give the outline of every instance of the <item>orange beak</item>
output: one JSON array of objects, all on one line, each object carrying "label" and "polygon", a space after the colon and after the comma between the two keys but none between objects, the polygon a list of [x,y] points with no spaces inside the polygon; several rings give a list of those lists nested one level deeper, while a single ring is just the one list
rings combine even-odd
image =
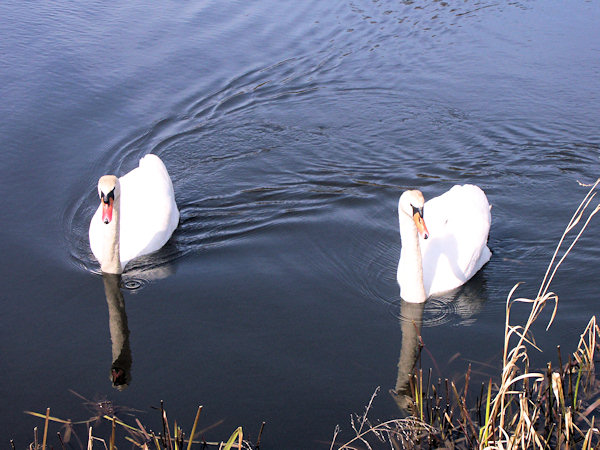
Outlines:
[{"label": "orange beak", "polygon": [[419,235],[425,239],[428,239],[429,235],[428,229],[427,228],[423,217],[419,211],[416,211],[413,216],[413,219],[415,223]]},{"label": "orange beak", "polygon": [[107,224],[112,221],[113,207],[113,198],[108,198],[108,202],[102,201],[101,200],[102,206],[102,221],[106,224]]}]

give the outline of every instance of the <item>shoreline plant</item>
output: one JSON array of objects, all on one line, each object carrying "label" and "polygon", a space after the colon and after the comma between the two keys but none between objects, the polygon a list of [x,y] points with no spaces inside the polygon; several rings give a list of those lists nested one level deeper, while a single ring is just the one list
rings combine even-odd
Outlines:
[{"label": "shoreline plant", "polygon": [[[38,429],[34,427],[34,440],[29,446],[29,450],[47,450],[49,422],[62,424],[65,431],[64,436],[57,431],[57,437],[62,449],[66,449],[73,435],[81,449],[91,450],[96,443],[106,450],[116,450],[117,432],[122,430],[125,434],[123,440],[129,442],[133,448],[138,448],[146,450],[191,450],[192,446],[208,449],[228,450],[232,449],[259,450],[261,438],[265,423],[261,425],[256,444],[244,439],[242,427],[236,428],[227,441],[216,442],[199,439],[202,434],[220,423],[218,423],[201,430],[197,429],[203,406],[199,406],[189,435],[175,422],[171,431],[163,401],[161,401],[160,411],[162,424],[162,432],[157,433],[147,430],[137,417],[133,426],[116,417],[113,410],[111,415],[105,414],[100,414],[84,421],[72,421],[50,416],[50,407],[44,414],[28,411],[24,413],[44,419],[44,427],[41,443],[38,438]],[[94,435],[94,430],[101,421],[107,421],[110,425],[110,434],[106,439]],[[74,426],[87,426],[87,442],[83,442],[74,431]],[[14,443],[11,439],[11,449],[16,450]]]}]

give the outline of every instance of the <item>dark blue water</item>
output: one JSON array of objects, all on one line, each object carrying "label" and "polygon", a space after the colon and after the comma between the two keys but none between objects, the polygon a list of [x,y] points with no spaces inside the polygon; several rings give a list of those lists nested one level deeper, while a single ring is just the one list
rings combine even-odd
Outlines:
[{"label": "dark blue water", "polygon": [[[506,295],[517,281],[526,281],[521,295],[534,295],[566,223],[588,189],[579,185],[599,177],[600,7],[593,2],[462,2],[458,5],[435,1],[395,2],[382,0],[347,2],[221,2],[105,5],[97,4],[3,2],[0,6],[0,175],[3,314],[0,327],[1,437],[25,448],[43,421],[23,414],[23,410],[46,411],[63,418],[85,419],[94,415],[70,389],[93,401],[109,399],[125,419],[129,407],[148,426],[160,432],[160,419],[153,407],[164,399],[169,416],[189,432],[198,405],[204,405],[201,424],[208,440],[225,439],[239,425],[252,440],[265,420],[264,448],[326,448],[337,423],[350,438],[349,414],[362,411],[376,387],[381,386],[372,419],[387,419],[400,413],[387,391],[395,387],[402,344],[401,307],[395,276],[400,247],[396,201],[405,188],[419,188],[430,198],[461,182],[483,187],[493,207],[490,241],[493,257],[480,274],[461,290],[426,303],[422,335],[435,376],[460,378],[469,363],[483,378],[499,375]],[[159,154],[170,172],[181,213],[181,223],[165,250],[137,262],[124,276],[124,300],[131,354],[129,388],[114,390],[109,376],[113,357],[108,304],[98,266],[87,244],[87,227],[97,204],[95,187],[100,174],[125,174],[148,152]],[[534,364],[555,358],[555,345],[572,351],[591,315],[598,311],[599,228],[594,220],[552,285],[560,297],[557,319],[548,333],[535,330],[543,354],[530,352]]]}]

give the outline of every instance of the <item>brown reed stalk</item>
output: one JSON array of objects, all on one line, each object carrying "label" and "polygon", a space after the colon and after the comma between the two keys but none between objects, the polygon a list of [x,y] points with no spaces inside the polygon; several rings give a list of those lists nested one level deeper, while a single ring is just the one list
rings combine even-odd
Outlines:
[{"label": "brown reed stalk", "polygon": [[44,425],[44,432],[43,437],[42,450],[45,450],[46,448],[47,437],[49,420],[50,414],[49,416],[50,410],[50,408],[47,408]]},{"label": "brown reed stalk", "polygon": [[187,450],[190,450],[192,445],[193,440],[195,436],[195,433],[198,422],[203,406],[201,404],[198,408],[192,428],[192,429],[190,433],[188,443]]},{"label": "brown reed stalk", "polygon": [[109,442],[109,450],[114,450],[115,442],[115,434],[116,428],[115,417],[113,416],[111,420],[111,434]]},{"label": "brown reed stalk", "polygon": [[267,422],[263,421],[260,428],[258,435],[257,440],[255,447],[256,450],[259,450],[260,446],[261,439],[264,428],[264,427],[266,423]]}]

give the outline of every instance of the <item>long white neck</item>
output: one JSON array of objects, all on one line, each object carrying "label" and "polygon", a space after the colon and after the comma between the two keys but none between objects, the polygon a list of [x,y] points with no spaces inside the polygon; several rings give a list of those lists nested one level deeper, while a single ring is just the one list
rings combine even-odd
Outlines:
[{"label": "long white neck", "polygon": [[120,261],[120,198],[116,197],[113,204],[112,220],[107,224],[102,224],[104,232],[102,254],[101,268],[102,272],[116,274],[121,274],[123,271]]},{"label": "long white neck", "polygon": [[423,281],[423,276],[422,259],[417,230],[413,220],[406,214],[400,211],[399,218],[401,241],[402,246],[400,259],[398,267],[397,279],[400,286],[400,290],[401,298],[407,302],[416,303],[424,302],[427,298]]}]

